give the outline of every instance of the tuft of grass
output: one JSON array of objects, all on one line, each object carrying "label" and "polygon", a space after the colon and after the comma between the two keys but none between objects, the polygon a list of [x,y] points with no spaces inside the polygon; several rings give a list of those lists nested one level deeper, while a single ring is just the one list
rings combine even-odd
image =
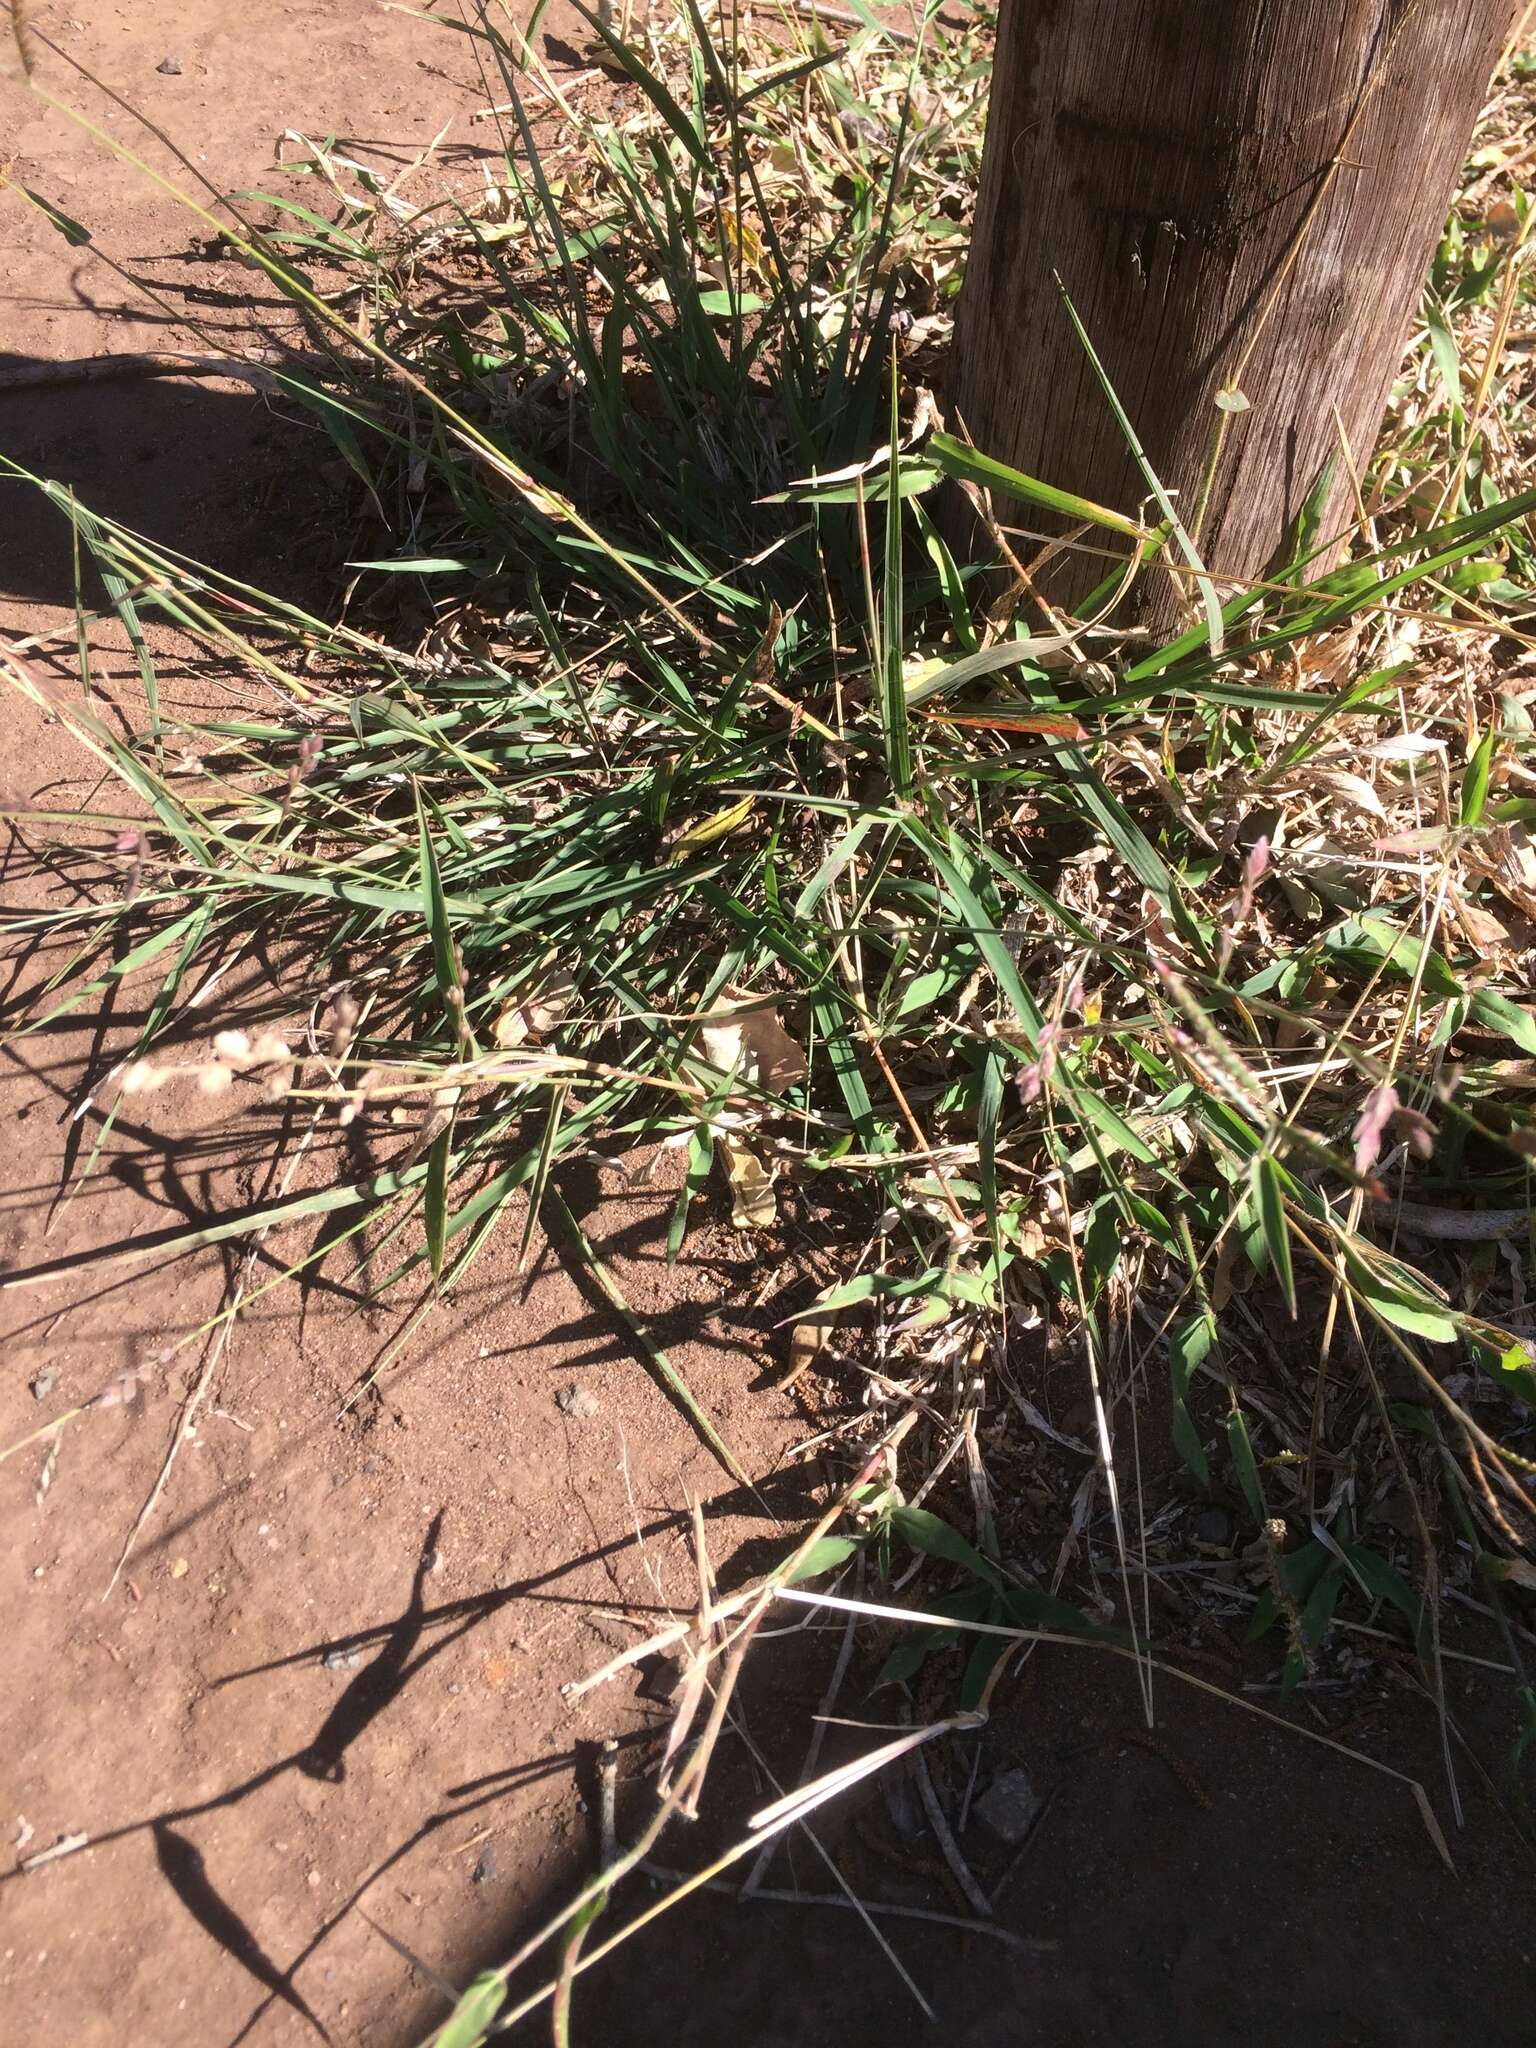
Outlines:
[{"label": "tuft of grass", "polygon": [[[1529,1529],[1533,1363],[1522,1268],[1531,1240],[1536,747],[1529,710],[1536,502],[1514,313],[1530,303],[1524,192],[1452,221],[1379,451],[1348,451],[1359,511],[1345,567],[1315,574],[1334,542],[1306,515],[1271,576],[1239,586],[1197,555],[1150,471],[1161,526],[1017,473],[939,429],[933,390],[963,261],[992,17],[843,36],[789,12],[736,43],[688,1],[626,34],[592,17],[601,81],[548,146],[540,111],[559,91],[499,9],[462,23],[505,127],[487,186],[412,210],[321,149],[286,172],[315,181],[316,205],[260,193],[278,220],[250,244],[333,362],[276,374],[329,429],[373,508],[345,615],[323,619],[154,545],[27,477],[72,522],[143,665],[148,727],[127,739],[18,654],[0,660],[117,783],[122,851],[103,857],[89,824],[13,809],[68,892],[11,929],[73,946],[22,1032],[133,977],[147,1012],[125,1083],[149,1091],[194,1027],[188,998],[256,935],[295,972],[317,1027],[264,1060],[214,1049],[194,1064],[368,1132],[380,1170],[230,1221],[230,1235],[325,1211],[372,1246],[374,1285],[450,1302],[495,1229],[524,1200],[571,1228],[559,1181],[569,1161],[657,1140],[689,1151],[672,1250],[710,1173],[725,1173],[745,1227],[772,1219],[775,1181],[833,1184],[877,1219],[870,1255],[818,1308],[873,1323],[889,1399],[924,1404],[969,1472],[971,1535],[888,1496],[879,1531],[968,1576],[939,1615],[950,1634],[1082,1621],[1011,1566],[987,1484],[970,1379],[1044,1314],[1080,1346],[1091,1382],[1132,1652],[1145,1660],[1115,1449],[1150,1356],[1160,1358],[1185,1496],[1232,1499],[1266,1578],[1251,1625],[1284,1638],[1284,1683],[1301,1679],[1351,1604],[1417,1652],[1437,1693],[1435,1495],[1446,1501],[1498,1617]],[[993,528],[995,556],[955,559],[937,498],[965,488],[1068,518],[1106,580],[1075,617],[1043,606],[1028,575],[1033,535]],[[171,622],[253,686],[227,716],[188,716],[158,693],[147,619]],[[1172,577],[1184,623],[1159,645],[1120,624],[1133,580]],[[1392,1474],[1413,1496],[1419,1538],[1393,1547],[1366,1527],[1363,1490]],[[1299,1331],[1278,1367],[1256,1360],[1243,1294],[1256,1284]],[[737,1477],[711,1420],[648,1339],[650,1362]],[[963,1681],[974,1705],[999,1667],[985,1642]],[[1525,1712],[1536,1702],[1510,1628],[1504,1632]],[[336,1230],[288,1270],[339,1252]]]}]

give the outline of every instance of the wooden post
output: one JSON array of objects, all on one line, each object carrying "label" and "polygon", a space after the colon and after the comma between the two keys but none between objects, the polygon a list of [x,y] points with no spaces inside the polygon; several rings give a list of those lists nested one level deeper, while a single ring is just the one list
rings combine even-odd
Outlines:
[{"label": "wooden post", "polygon": [[[1003,0],[975,234],[959,309],[947,408],[984,451],[1048,482],[1127,511],[1146,491],[1064,310],[1051,274],[1058,272],[1156,469],[1189,524],[1202,497],[1222,389],[1236,386],[1249,409],[1230,413],[1199,536],[1208,565],[1235,578],[1262,574],[1343,430],[1357,465],[1370,457],[1406,332],[1513,9],[1510,0]],[[1060,599],[1078,596],[1105,573],[1103,561],[1082,560],[1051,587]],[[1341,457],[1322,532],[1349,524],[1350,482]]]}]

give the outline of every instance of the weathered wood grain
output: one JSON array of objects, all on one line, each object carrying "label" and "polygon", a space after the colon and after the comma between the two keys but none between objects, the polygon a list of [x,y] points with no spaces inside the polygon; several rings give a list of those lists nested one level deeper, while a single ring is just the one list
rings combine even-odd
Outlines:
[{"label": "weathered wood grain", "polygon": [[[1129,511],[1144,489],[1051,280],[1059,272],[1158,473],[1191,511],[1212,446],[1216,394],[1236,372],[1251,409],[1231,416],[1200,540],[1209,563],[1236,576],[1263,573],[1337,439],[1335,404],[1357,460],[1372,450],[1405,334],[1513,8],[1508,0],[1003,0],[975,239],[959,309],[949,399],[980,447],[1036,476]],[[1341,462],[1325,531],[1348,520],[1349,490]],[[1077,590],[1099,580],[1103,562],[1079,564]]]}]

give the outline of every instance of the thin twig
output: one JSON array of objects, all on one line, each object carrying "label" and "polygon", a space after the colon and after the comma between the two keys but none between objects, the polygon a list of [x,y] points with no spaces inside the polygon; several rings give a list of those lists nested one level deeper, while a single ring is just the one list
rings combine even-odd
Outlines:
[{"label": "thin twig", "polygon": [[969,1867],[950,1828],[933,1784],[923,1753],[920,1749],[913,1752],[911,1762],[919,1793],[928,1821],[946,1861],[966,1899],[980,1918],[989,1919],[992,1911],[990,1902]]},{"label": "thin twig", "polygon": [[617,1858],[616,1821],[616,1788],[618,1745],[611,1736],[604,1742],[599,1764],[600,1806],[599,1810],[600,1832],[600,1868],[604,1871],[610,1870]]},{"label": "thin twig", "polygon": [[[230,356],[180,354],[169,351],[111,353],[87,358],[32,362],[0,369],[0,393],[98,382],[110,379],[173,377],[224,378],[245,383],[268,393],[280,393],[284,387],[273,366],[299,363],[270,350],[262,361]],[[309,367],[330,366],[327,358],[306,358]]]},{"label": "thin twig", "polygon": [[[1053,1953],[1060,1945],[1052,1940],[1022,1936],[987,1919],[978,1919],[906,1904],[863,1901],[864,1910],[877,1916],[908,1919],[949,1927],[985,1936],[1027,1954]],[[743,1902],[753,1899],[763,1902],[798,1905],[814,1908],[830,1906],[852,1910],[853,1902],[840,1894],[808,1893],[788,1889],[760,1886],[749,1893],[744,1884],[740,1889],[723,1878],[710,1879],[698,1888],[722,1893]],[[689,1874],[649,1860],[642,1867],[647,1875],[664,1882],[680,1882]]]},{"label": "thin twig", "polygon": [[[156,1479],[127,1537],[102,1599],[103,1603],[111,1596],[137,1541],[163,1495],[183,1441],[189,1433],[225,1349],[267,1230],[256,1231],[248,1243],[244,1268],[236,1281],[229,1309],[220,1320],[219,1327],[193,1387],[179,1411]],[[279,1185],[277,1200],[283,1201],[319,1125],[323,1110],[318,1105]]]},{"label": "thin twig", "polygon": [[994,1913],[1003,1892],[1015,1876],[1040,1832],[1044,1821],[1058,1797],[1061,1787],[1052,1788],[1043,1800],[1023,1839],[1019,1843],[1013,1855],[993,1889],[990,1904]]},{"label": "thin twig", "polygon": [[[819,1758],[830,1716],[835,1706],[852,1656],[858,1617],[850,1614],[832,1674],[817,1711],[810,1740],[796,1781],[803,1786],[812,1776]],[[777,1851],[780,1839],[776,1834],[765,1846],[741,1886],[741,1896],[750,1897],[758,1892]]]}]

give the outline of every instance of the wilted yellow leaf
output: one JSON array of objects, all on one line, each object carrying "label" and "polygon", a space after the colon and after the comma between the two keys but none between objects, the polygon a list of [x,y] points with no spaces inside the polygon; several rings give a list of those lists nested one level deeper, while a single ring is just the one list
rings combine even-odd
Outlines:
[{"label": "wilted yellow leaf", "polygon": [[737,251],[743,261],[760,275],[764,274],[764,250],[762,242],[756,231],[747,223],[740,220],[731,207],[722,204],[719,211],[725,242]]}]

